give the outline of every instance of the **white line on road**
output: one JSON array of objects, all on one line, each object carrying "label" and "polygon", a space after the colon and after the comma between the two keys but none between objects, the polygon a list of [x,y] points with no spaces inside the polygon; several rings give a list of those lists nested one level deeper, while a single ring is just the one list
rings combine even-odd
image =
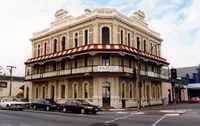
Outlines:
[{"label": "white line on road", "polygon": [[155,126],[165,118],[168,116],[179,116],[181,114],[166,114],[164,115],[154,123],[153,122],[152,126]]},{"label": "white line on road", "polygon": [[107,121],[104,123],[109,123],[119,120],[127,118],[135,115],[135,113],[133,113],[127,116],[120,117],[112,120]]}]

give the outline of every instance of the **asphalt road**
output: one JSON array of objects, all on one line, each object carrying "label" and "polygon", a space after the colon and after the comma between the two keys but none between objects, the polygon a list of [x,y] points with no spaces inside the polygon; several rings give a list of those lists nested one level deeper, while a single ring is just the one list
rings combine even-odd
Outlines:
[{"label": "asphalt road", "polygon": [[134,111],[117,111],[99,112],[99,113],[95,115],[91,114],[78,114],[70,113],[52,112],[28,110],[20,111],[14,111],[0,110],[0,126],[200,126],[200,104],[191,105],[193,104],[186,106],[185,110],[188,110],[183,114],[174,114],[172,113],[168,114],[159,112],[159,110],[143,110],[143,112],[139,113],[138,113]]}]

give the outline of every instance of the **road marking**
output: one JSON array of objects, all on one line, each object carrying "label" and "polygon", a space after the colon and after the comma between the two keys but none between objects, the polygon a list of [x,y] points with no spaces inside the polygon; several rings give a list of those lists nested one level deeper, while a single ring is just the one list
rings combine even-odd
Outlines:
[{"label": "road marking", "polygon": [[179,116],[181,114],[166,114],[164,115],[154,123],[153,122],[152,126],[155,126],[165,118],[168,116]]},{"label": "road marking", "polygon": [[133,113],[131,114],[126,116],[115,118],[117,119],[110,120],[105,122],[106,124],[116,121],[124,119],[135,115],[135,113]]},{"label": "road marking", "polygon": [[6,124],[0,124],[2,126],[11,126],[13,124],[8,124],[4,123]]}]

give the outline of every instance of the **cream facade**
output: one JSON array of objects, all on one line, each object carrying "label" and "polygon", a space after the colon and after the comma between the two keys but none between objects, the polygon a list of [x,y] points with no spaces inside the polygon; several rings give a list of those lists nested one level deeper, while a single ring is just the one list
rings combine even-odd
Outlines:
[{"label": "cream facade", "polygon": [[55,19],[49,28],[33,34],[32,43],[32,57],[25,62],[26,66],[26,71],[25,80],[31,82],[25,88],[25,98],[27,97],[31,101],[40,98],[51,98],[58,102],[63,102],[70,99],[83,99],[93,104],[105,107],[112,107],[117,108],[137,106],[138,96],[138,91],[139,87],[136,83],[136,78],[133,73],[134,70],[138,68],[138,54],[140,58],[140,76],[142,84],[141,92],[142,106],[160,104],[162,96],[162,80],[167,78],[163,74],[162,76],[161,68],[168,65],[167,60],[161,57],[161,45],[163,40],[161,39],[159,34],[150,29],[145,21],[145,14],[141,11],[137,11],[129,18],[114,9],[103,8],[92,10],[86,9],[85,14],[78,17],[73,17],[64,10],[58,10],[55,14]]},{"label": "cream facade", "polygon": [[[19,94],[23,95],[23,90],[19,88],[23,87],[24,83],[24,78],[22,77],[11,77],[13,78],[12,81],[11,91],[11,96],[15,97]],[[10,94],[10,76],[4,75],[0,75],[0,97],[5,97],[10,95],[9,92]]]}]

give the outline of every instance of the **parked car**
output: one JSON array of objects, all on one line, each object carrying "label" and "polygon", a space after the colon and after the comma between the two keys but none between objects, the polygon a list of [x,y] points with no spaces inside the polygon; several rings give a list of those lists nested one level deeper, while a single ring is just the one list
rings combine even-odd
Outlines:
[{"label": "parked car", "polygon": [[59,109],[63,112],[69,112],[67,111],[73,112],[77,112],[82,114],[92,112],[94,114],[96,114],[99,110],[100,112],[100,107],[93,105],[92,105],[87,102],[83,100],[68,100],[70,101],[66,101],[65,103],[59,105]]},{"label": "parked car", "polygon": [[28,105],[29,103],[28,102],[24,102],[19,99],[11,97],[3,97],[5,98],[1,98],[0,101],[0,107],[1,109],[14,110],[21,110],[25,109]]},{"label": "parked car", "polygon": [[200,103],[200,98],[198,97],[192,97],[190,100],[191,103]]},{"label": "parked car", "polygon": [[59,105],[60,104],[58,104],[54,101],[50,99],[38,99],[34,101],[31,103],[31,108],[35,109],[34,110],[38,109],[42,109],[48,111],[53,110],[57,110],[57,109]]}]

